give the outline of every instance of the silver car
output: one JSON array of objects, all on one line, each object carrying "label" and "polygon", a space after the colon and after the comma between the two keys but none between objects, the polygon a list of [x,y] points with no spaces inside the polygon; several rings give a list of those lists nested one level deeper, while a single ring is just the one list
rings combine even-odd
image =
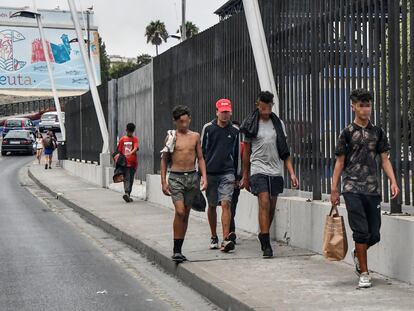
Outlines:
[{"label": "silver car", "polygon": [[[61,132],[60,125],[58,120],[58,116],[57,112],[47,112],[43,114],[39,123],[39,131],[42,132],[48,131],[50,130],[56,132]],[[62,112],[63,122],[65,122],[65,116],[64,112]]]}]

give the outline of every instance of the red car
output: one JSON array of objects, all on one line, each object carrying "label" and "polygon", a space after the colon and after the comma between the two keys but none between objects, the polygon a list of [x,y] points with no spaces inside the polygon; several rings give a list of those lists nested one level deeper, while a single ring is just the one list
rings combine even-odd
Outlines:
[{"label": "red car", "polygon": [[34,134],[35,134],[36,130],[36,128],[33,123],[29,118],[10,118],[5,121],[3,129],[3,134],[2,132],[3,138],[9,131],[16,130],[27,130]]}]

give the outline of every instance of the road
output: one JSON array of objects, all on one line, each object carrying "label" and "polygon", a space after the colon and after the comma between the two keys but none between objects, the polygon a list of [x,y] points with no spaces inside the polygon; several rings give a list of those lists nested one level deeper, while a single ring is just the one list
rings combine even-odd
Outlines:
[{"label": "road", "polygon": [[[20,169],[32,161],[33,157],[0,157],[0,174],[1,178],[0,199],[0,310],[9,310],[127,310],[217,310],[216,307],[152,265],[139,255],[97,228],[87,223],[71,210],[32,184]],[[41,200],[32,196],[37,195]]]}]

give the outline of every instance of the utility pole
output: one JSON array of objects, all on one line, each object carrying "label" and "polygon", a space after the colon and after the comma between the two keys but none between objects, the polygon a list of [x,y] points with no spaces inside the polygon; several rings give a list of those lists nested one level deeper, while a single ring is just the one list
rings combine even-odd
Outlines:
[{"label": "utility pole", "polygon": [[54,99],[55,106],[58,116],[58,121],[60,126],[62,137],[62,141],[66,141],[66,133],[65,126],[63,122],[61,107],[57,91],[55,84],[54,76],[49,55],[49,48],[46,42],[45,35],[42,22],[41,17],[37,10],[36,2],[37,1],[33,0],[33,6],[35,14],[36,21],[38,26],[41,39],[42,46],[47,67],[48,71],[49,78]]},{"label": "utility pole", "polygon": [[99,95],[97,88],[90,61],[88,57],[87,49],[85,47],[83,34],[81,29],[75,4],[73,0],[68,0],[69,7],[71,12],[77,36],[81,54],[83,59],[87,76],[89,82],[90,88],[99,124],[103,142],[102,154],[109,154],[109,135],[106,122],[103,111]]},{"label": "utility pole", "polygon": [[186,0],[182,0],[182,32],[181,30],[182,41],[185,41],[187,39],[186,36]]},{"label": "utility pole", "polygon": [[274,102],[273,111],[279,116],[279,99],[276,88],[268,47],[266,40],[262,19],[258,0],[243,0],[243,4],[249,33],[255,61],[260,87],[262,91],[271,91],[274,95]]}]

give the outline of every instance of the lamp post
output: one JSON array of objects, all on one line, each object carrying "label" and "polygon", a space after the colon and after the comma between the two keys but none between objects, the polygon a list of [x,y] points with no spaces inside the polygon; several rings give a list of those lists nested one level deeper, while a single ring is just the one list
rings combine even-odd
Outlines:
[{"label": "lamp post", "polygon": [[92,68],[85,45],[81,43],[83,40],[83,36],[79,21],[77,12],[76,7],[73,0],[68,0],[69,7],[71,12],[77,36],[81,54],[84,62],[91,93],[93,100],[102,137],[103,143],[102,154],[106,154],[107,160],[106,158],[105,162],[109,162],[109,135],[106,122],[103,111],[99,95],[96,84],[95,77],[94,79]]},{"label": "lamp post", "polygon": [[62,141],[66,141],[66,132],[63,120],[61,108],[60,103],[55,84],[54,77],[49,55],[49,49],[46,42],[43,26],[41,19],[41,15],[35,8],[35,11],[24,10],[13,13],[10,17],[11,18],[21,17],[35,19],[39,30],[41,41],[45,59],[47,66],[51,87],[53,93],[55,108],[58,115],[58,119],[61,131],[62,137]]}]

